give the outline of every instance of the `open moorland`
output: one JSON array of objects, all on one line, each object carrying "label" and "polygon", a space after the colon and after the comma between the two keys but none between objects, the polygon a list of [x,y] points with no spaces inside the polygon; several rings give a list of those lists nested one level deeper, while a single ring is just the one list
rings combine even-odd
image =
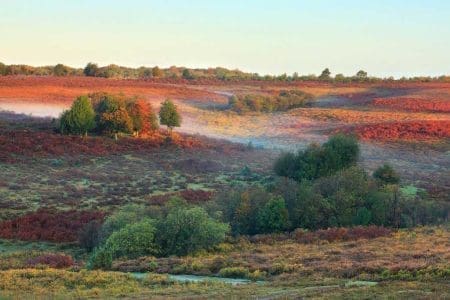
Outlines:
[{"label": "open moorland", "polygon": [[[0,299],[47,298],[239,298],[288,299],[292,298],[343,299],[379,298],[398,299],[450,299],[450,230],[448,223],[450,200],[450,82],[405,82],[397,81],[337,83],[314,81],[235,81],[164,79],[132,80],[74,76],[0,76]],[[92,130],[89,134],[65,134],[61,112],[70,108],[77,97],[90,94],[85,100],[94,104],[97,121],[104,117],[95,98],[100,91],[118,98],[136,97],[150,104],[155,112],[163,109],[165,99],[172,99],[181,117],[181,126],[167,129],[163,126],[141,136],[131,134],[106,136]],[[116,103],[112,96],[103,96],[100,103]],[[303,168],[292,170],[293,160]],[[321,162],[336,156],[328,165]],[[340,154],[338,146],[349,152]]]}]

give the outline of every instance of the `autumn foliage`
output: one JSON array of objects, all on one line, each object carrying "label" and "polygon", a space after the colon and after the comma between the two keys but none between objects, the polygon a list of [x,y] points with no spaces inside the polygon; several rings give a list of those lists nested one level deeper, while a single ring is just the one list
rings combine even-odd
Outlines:
[{"label": "autumn foliage", "polygon": [[0,223],[0,238],[11,239],[16,239],[30,241],[72,242],[77,241],[78,234],[85,224],[95,220],[102,221],[104,217],[104,213],[99,211],[71,211],[59,212],[41,209],[35,212],[30,213],[12,220],[7,220]]},{"label": "autumn foliage", "polygon": [[39,256],[32,258],[30,258],[27,262],[27,266],[30,267],[34,267],[42,265],[58,269],[67,268],[72,266],[75,264],[74,261],[71,256],[70,256],[63,254],[53,253],[49,253],[47,254],[43,254]]},{"label": "autumn foliage", "polygon": [[442,112],[446,113],[450,112],[450,101],[441,100],[435,99],[430,99],[412,98],[403,97],[399,98],[380,98],[374,99],[373,103],[375,106],[379,106],[404,110],[420,112],[422,111],[437,112]]},{"label": "autumn foliage", "polygon": [[450,121],[441,120],[443,121],[415,121],[399,122],[381,123],[358,126],[352,130],[362,139],[367,140],[377,140],[381,141],[398,140],[415,141],[419,140],[424,141],[430,141],[450,138]]}]

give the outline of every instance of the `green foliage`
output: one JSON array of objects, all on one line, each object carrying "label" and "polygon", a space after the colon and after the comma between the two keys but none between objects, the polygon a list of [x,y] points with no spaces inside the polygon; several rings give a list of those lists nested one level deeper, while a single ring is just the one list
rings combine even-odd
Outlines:
[{"label": "green foliage", "polygon": [[219,274],[220,277],[229,278],[246,278],[249,276],[250,272],[248,268],[242,267],[228,267],[220,269]]},{"label": "green foliage", "polygon": [[162,77],[163,75],[163,71],[157,66],[156,66],[152,68],[152,77]]},{"label": "green foliage", "polygon": [[229,106],[231,110],[241,113],[250,111],[255,112],[263,112],[284,111],[295,108],[309,106],[313,100],[313,96],[302,91],[296,90],[291,90],[287,91],[281,91],[278,96],[249,95],[237,96],[234,95],[229,98]]},{"label": "green foliage", "polygon": [[291,178],[298,181],[307,180],[313,180],[325,176],[331,175],[338,171],[351,166],[355,164],[359,156],[359,147],[357,141],[354,137],[342,135],[337,135],[331,137],[328,141],[321,146],[316,144],[311,144],[305,151],[299,151],[297,155],[290,153],[284,153],[277,159],[274,165],[274,170],[277,175]]},{"label": "green foliage", "polygon": [[168,99],[162,103],[161,106],[159,114],[160,120],[161,125],[165,125],[171,130],[175,127],[179,127],[181,124],[181,117],[177,110],[177,108],[175,104],[169,99]]},{"label": "green foliage", "polygon": [[189,70],[190,69],[184,69],[182,73],[182,77],[185,79],[190,80],[194,79],[194,77]]},{"label": "green foliage", "polygon": [[380,167],[373,173],[373,177],[378,180],[383,184],[397,184],[400,182],[400,178],[396,171],[388,164],[384,164],[384,165]]},{"label": "green foliage", "polygon": [[284,199],[280,197],[276,197],[269,200],[264,206],[258,213],[257,218],[257,225],[260,232],[263,233],[281,232],[289,228],[288,212],[286,208]]},{"label": "green foliage", "polygon": [[97,64],[89,62],[83,70],[84,75],[87,76],[97,76],[98,74],[99,68]]},{"label": "green foliage", "polygon": [[327,68],[323,70],[321,74],[318,78],[320,79],[318,80],[329,80],[330,78],[331,73],[329,69]]},{"label": "green foliage", "polygon": [[94,269],[110,269],[112,265],[113,260],[111,251],[103,247],[99,248],[96,248],[90,256],[87,263],[87,268],[91,270]]},{"label": "green foliage", "polygon": [[7,68],[5,64],[0,62],[0,76],[6,75],[7,73]]},{"label": "green foliage", "polygon": [[66,134],[81,134],[87,135],[87,133],[95,127],[95,113],[92,106],[90,99],[86,96],[79,96],[72,105],[71,109],[62,113],[60,120],[60,129],[61,133]]},{"label": "green foliage", "polygon": [[113,258],[127,257],[128,258],[135,258],[146,255],[156,255],[159,253],[159,249],[155,242],[155,234],[156,232],[155,221],[151,219],[144,219],[144,220],[131,224],[127,225],[121,229],[112,233],[107,240],[104,247],[110,252]]},{"label": "green foliage", "polygon": [[134,204],[130,204],[123,207],[107,218],[103,224],[101,230],[101,239],[104,241],[114,232],[119,230],[123,228],[127,225],[142,220],[145,216],[145,210],[143,206]]},{"label": "green foliage", "polygon": [[160,222],[158,232],[158,240],[165,255],[173,254],[180,255],[185,255],[201,249],[208,249],[218,244],[224,240],[229,229],[228,225],[217,221],[209,217],[205,210],[199,207],[191,208],[176,208],[170,211],[166,218]]},{"label": "green foliage", "polygon": [[69,75],[70,71],[70,68],[61,64],[57,64],[53,69],[53,74],[56,76],[65,76]]}]

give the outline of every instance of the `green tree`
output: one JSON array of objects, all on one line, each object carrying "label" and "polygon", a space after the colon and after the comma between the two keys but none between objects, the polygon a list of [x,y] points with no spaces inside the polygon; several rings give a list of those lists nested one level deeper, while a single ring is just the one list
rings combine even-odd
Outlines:
[{"label": "green tree", "polygon": [[285,202],[283,198],[279,197],[276,197],[269,200],[259,212],[257,218],[258,229],[262,233],[266,233],[281,232],[285,230],[289,227],[288,212],[286,208]]},{"label": "green tree", "polygon": [[53,69],[53,74],[56,76],[66,76],[68,75],[70,71],[68,67],[62,64],[57,64]]},{"label": "green tree", "polygon": [[162,125],[166,125],[171,133],[174,127],[179,127],[181,124],[181,117],[177,110],[177,108],[175,104],[169,99],[168,99],[162,103],[161,106],[159,114],[160,122]]},{"label": "green tree", "polygon": [[205,210],[199,207],[192,208],[174,208],[160,224],[158,231],[158,239],[163,250],[166,255],[185,255],[203,249],[208,249],[216,245],[224,240],[229,230],[229,225],[219,222],[209,217]]},{"label": "green tree", "polygon": [[87,268],[91,270],[94,269],[110,269],[112,265],[112,260],[113,260],[111,251],[108,249],[104,247],[99,247],[95,249],[94,249],[93,253],[90,256],[87,263]]},{"label": "green tree", "polygon": [[101,241],[105,241],[112,233],[119,230],[123,228],[127,225],[141,220],[145,217],[146,209],[141,205],[133,204],[129,204],[124,206],[117,211],[107,217],[103,224],[101,228]]},{"label": "green tree", "polygon": [[394,169],[388,164],[384,164],[384,165],[380,167],[373,173],[373,177],[383,184],[398,184],[400,181],[400,177]]},{"label": "green tree", "polygon": [[66,134],[72,134],[87,135],[87,133],[95,127],[95,113],[90,100],[87,96],[79,96],[74,102],[70,110],[63,112],[63,113],[60,119],[60,129],[61,133]]},{"label": "green tree", "polygon": [[6,75],[7,73],[7,66],[3,63],[0,62],[0,76]]},{"label": "green tree", "polygon": [[185,68],[187,69],[184,69],[182,73],[182,77],[185,79],[190,80],[194,79],[194,77],[191,73],[189,69]]},{"label": "green tree", "polygon": [[155,241],[155,234],[156,232],[155,221],[151,219],[145,219],[136,223],[129,224],[117,231],[113,232],[107,240],[104,247],[110,252],[113,258],[127,257],[128,258],[136,258],[147,255],[157,255],[160,251]]},{"label": "green tree", "polygon": [[363,71],[364,70],[359,70],[356,74],[356,78],[362,81],[367,79],[367,72]]},{"label": "green tree", "polygon": [[89,76],[93,77],[97,76],[99,69],[98,65],[90,62],[90,63],[87,64],[84,69],[83,72],[85,76]]},{"label": "green tree", "polygon": [[331,73],[329,69],[327,68],[323,70],[321,74],[318,78],[320,79],[318,80],[329,80],[330,78]]}]

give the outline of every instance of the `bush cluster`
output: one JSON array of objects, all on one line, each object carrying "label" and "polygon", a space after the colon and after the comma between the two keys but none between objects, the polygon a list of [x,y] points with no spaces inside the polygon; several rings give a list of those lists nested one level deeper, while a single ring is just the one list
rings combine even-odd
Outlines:
[{"label": "bush cluster", "polygon": [[134,205],[129,205],[108,217],[98,233],[101,237],[89,260],[88,267],[93,269],[100,268],[110,268],[113,260],[120,257],[133,258],[147,255],[154,256],[185,255],[203,249],[208,249],[222,242],[229,230],[228,225],[215,220],[209,216],[203,208],[193,206],[189,207],[180,200],[176,199],[168,202],[166,206],[158,213],[148,212],[140,206]]},{"label": "bush cluster", "polygon": [[285,177],[291,178],[297,181],[312,180],[322,177],[331,175],[338,171],[349,167],[356,164],[360,152],[357,140],[354,137],[340,134],[330,137],[328,141],[322,145],[312,144],[305,150],[300,151],[296,154],[288,152],[281,155],[276,161],[274,165],[274,170],[277,175]]},{"label": "bush cluster", "polygon": [[314,97],[310,94],[297,90],[291,90],[289,91],[281,91],[278,96],[249,95],[237,96],[231,96],[229,99],[229,105],[230,109],[239,113],[249,112],[265,112],[284,111],[295,108],[308,106],[312,104]]},{"label": "bush cluster", "polygon": [[69,110],[63,112],[60,119],[59,126],[60,133],[67,134],[86,135],[90,132],[94,132],[100,134],[110,134],[116,137],[120,133],[128,133],[137,136],[141,133],[148,133],[158,128],[158,119],[151,106],[148,102],[135,97],[131,98],[127,98],[121,95],[113,95],[105,93],[96,93],[85,96],[81,96],[76,99]]}]

